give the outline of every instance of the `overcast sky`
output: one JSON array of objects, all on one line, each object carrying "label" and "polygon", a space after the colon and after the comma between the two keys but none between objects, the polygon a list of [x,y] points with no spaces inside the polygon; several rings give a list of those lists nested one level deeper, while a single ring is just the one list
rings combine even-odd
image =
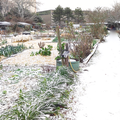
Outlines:
[{"label": "overcast sky", "polygon": [[114,3],[118,1],[120,2],[119,0],[36,0],[42,3],[41,7],[40,5],[40,10],[38,11],[51,10],[49,9],[54,9],[59,5],[61,5],[63,8],[68,7],[69,7],[73,10],[75,10],[75,8],[79,7],[83,10],[91,9],[92,10],[96,7],[106,7],[111,8]]}]

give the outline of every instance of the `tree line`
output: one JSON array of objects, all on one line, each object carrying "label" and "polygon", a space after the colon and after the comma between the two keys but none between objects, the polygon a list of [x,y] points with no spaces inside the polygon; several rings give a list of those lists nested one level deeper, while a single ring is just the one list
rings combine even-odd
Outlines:
[{"label": "tree line", "polygon": [[68,7],[67,7],[63,9],[60,5],[54,10],[53,14],[53,18],[54,22],[60,26],[61,26],[61,23],[62,21],[67,23],[67,24],[71,21],[73,21],[77,23],[84,22],[83,12],[81,8],[77,7],[74,11],[72,10]]},{"label": "tree line", "polygon": [[77,8],[73,11],[68,7],[67,7],[63,9],[60,5],[54,10],[53,15],[53,19],[56,24],[61,25],[61,23],[62,21],[67,23],[68,24],[71,20],[75,22],[76,23],[86,22],[91,23],[95,23],[99,21],[105,22],[113,24],[117,22],[118,24],[120,20],[120,2],[115,2],[112,6],[112,8],[108,8],[102,7],[104,8],[100,7],[97,7],[93,10],[87,9],[89,10],[81,11],[83,10],[79,7]]}]

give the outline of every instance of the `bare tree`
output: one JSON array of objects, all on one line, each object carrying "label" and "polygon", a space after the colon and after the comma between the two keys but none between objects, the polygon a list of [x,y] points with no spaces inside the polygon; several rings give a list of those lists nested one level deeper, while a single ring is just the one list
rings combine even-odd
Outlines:
[{"label": "bare tree", "polygon": [[25,11],[26,10],[30,10],[35,9],[34,13],[35,11],[36,13],[36,9],[38,9],[38,7],[41,3],[40,2],[36,2],[36,0],[12,0],[14,3],[14,8],[15,6],[18,10],[18,13],[22,19],[24,19]]},{"label": "bare tree", "polygon": [[112,12],[110,13],[112,13],[111,17],[114,18],[114,21],[120,21],[120,2],[118,3],[117,1],[113,6]]},{"label": "bare tree", "polygon": [[5,16],[5,14],[9,12],[12,7],[13,6],[12,1],[8,0],[0,0],[0,9],[3,16]]},{"label": "bare tree", "polygon": [[113,5],[111,10],[109,10],[108,14],[109,12],[108,17],[107,21],[112,25],[118,27],[119,26],[120,16],[120,2],[115,2],[114,5]]},{"label": "bare tree", "polygon": [[96,8],[94,11],[90,11],[88,17],[89,15],[89,22],[92,22],[94,24],[92,25],[91,26],[91,32],[93,36],[93,37],[98,38],[101,40],[99,41],[103,41],[103,39],[106,34],[105,32],[106,32],[104,24],[105,24],[105,21],[107,17],[107,13],[100,7]]}]

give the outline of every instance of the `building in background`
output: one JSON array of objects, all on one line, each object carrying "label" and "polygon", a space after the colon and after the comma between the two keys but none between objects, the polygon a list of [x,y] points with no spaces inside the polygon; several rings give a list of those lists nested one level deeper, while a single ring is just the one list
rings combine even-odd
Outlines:
[{"label": "building in background", "polygon": [[[41,11],[37,12],[41,17],[45,25],[46,24],[48,26],[56,26],[56,24],[53,19],[53,11],[55,10],[47,10],[45,11]],[[87,22],[88,22],[88,16],[87,15],[88,11],[83,11],[84,20]],[[61,22],[62,27],[63,26],[66,26],[66,23],[65,22]],[[76,24],[74,19],[71,20],[71,21]],[[74,12],[74,11],[73,10],[73,12]]]},{"label": "building in background", "polygon": [[41,16],[41,17],[45,25],[46,24],[48,26],[54,26],[55,24],[53,20],[53,15],[52,15],[54,10],[48,10],[44,11],[41,11],[37,13]]}]

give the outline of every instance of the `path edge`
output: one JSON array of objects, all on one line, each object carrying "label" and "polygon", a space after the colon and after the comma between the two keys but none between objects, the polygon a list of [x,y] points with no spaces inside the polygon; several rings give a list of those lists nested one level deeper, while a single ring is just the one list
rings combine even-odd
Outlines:
[{"label": "path edge", "polygon": [[94,46],[94,48],[90,54],[83,60],[83,64],[87,64],[95,53],[97,49],[100,42],[100,39]]}]

